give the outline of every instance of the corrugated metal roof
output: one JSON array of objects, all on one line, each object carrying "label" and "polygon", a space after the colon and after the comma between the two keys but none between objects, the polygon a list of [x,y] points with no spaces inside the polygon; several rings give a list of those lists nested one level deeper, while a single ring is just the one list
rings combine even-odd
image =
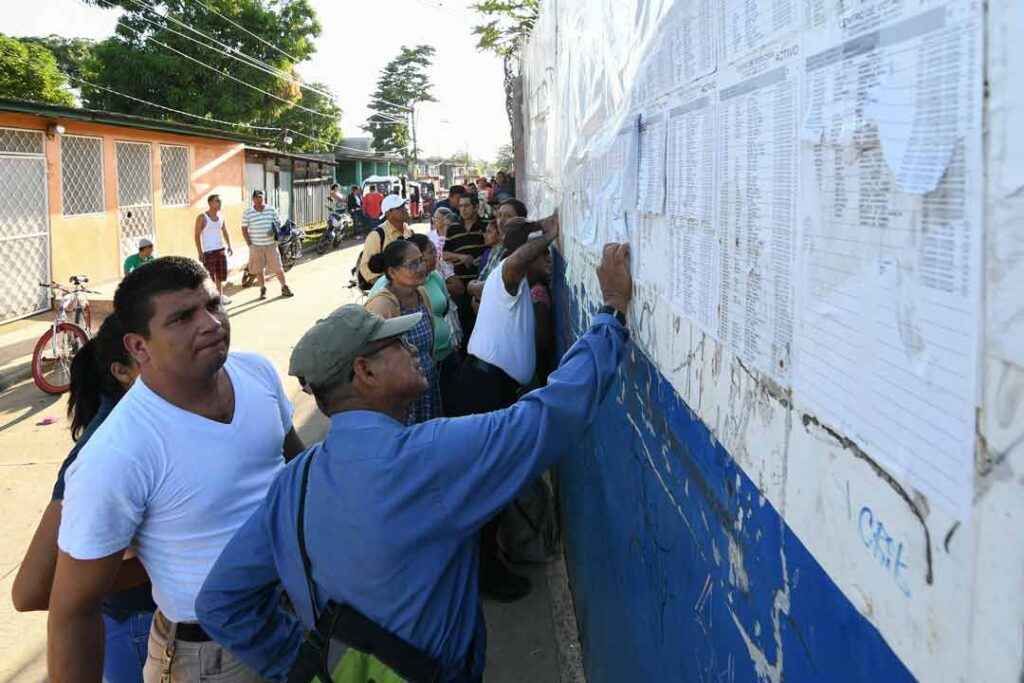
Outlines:
[{"label": "corrugated metal roof", "polygon": [[258,138],[230,131],[198,125],[181,123],[114,112],[64,106],[0,97],[0,112],[20,113],[58,120],[63,119],[81,121],[146,130],[152,130],[191,136],[251,143],[257,142]]}]

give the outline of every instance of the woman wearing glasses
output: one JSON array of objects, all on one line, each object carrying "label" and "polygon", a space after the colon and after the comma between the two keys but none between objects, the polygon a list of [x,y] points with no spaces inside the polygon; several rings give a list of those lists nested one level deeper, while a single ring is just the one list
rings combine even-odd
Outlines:
[{"label": "woman wearing glasses", "polygon": [[388,282],[369,297],[365,305],[368,310],[385,318],[391,318],[418,312],[422,314],[421,320],[405,334],[406,340],[418,349],[420,367],[428,382],[428,390],[410,406],[406,416],[406,424],[415,424],[442,416],[439,374],[434,354],[435,338],[434,310],[430,299],[423,286],[428,276],[428,271],[421,251],[412,241],[398,240],[388,245],[382,252],[371,257],[367,265],[371,271],[386,276]]}]

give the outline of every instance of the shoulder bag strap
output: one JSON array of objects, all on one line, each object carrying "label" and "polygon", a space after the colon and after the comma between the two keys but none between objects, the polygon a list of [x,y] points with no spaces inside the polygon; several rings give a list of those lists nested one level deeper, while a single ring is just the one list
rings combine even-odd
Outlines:
[{"label": "shoulder bag strap", "polygon": [[297,535],[311,606],[314,629],[319,621],[319,611],[317,606],[315,585],[311,575],[311,562],[308,554],[305,540],[304,527],[307,492],[310,469],[316,450],[315,448],[310,450],[303,468],[297,524]]}]

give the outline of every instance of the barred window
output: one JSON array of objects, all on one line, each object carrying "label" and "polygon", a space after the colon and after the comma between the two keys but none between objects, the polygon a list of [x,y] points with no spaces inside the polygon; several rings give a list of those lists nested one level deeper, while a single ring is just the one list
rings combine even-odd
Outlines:
[{"label": "barred window", "polygon": [[15,154],[44,155],[44,143],[42,131],[27,130],[22,129],[0,128],[0,152]]},{"label": "barred window", "polygon": [[63,210],[65,216],[85,215],[103,213],[105,207],[103,177],[103,147],[101,138],[70,135],[62,135],[61,140],[61,167]]},{"label": "barred window", "polygon": [[189,151],[188,147],[172,145],[160,145],[160,166],[162,193],[162,202],[163,206],[178,205],[186,205],[190,203],[190,178]]}]

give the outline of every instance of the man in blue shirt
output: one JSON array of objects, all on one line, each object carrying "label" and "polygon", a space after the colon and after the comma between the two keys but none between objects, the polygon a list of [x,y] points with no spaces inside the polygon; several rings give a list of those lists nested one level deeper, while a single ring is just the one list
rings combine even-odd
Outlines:
[{"label": "man in blue shirt", "polygon": [[[608,244],[597,272],[605,303],[589,329],[573,346],[546,385],[503,411],[451,419],[439,419],[408,427],[403,424],[406,409],[427,387],[414,350],[400,336],[416,322],[417,314],[384,320],[355,305],[342,306],[307,332],[293,350],[290,369],[332,422],[327,437],[281,471],[262,505],[228,544],[209,575],[195,604],[199,620],[208,635],[267,679],[283,680],[295,664],[304,632],[314,624],[313,599],[320,615],[328,601],[350,606],[440,665],[443,681],[480,681],[487,643],[478,590],[478,540],[481,527],[583,436],[611,385],[629,339],[624,316],[631,294],[628,245]],[[305,464],[310,460],[303,526],[315,599],[307,585],[297,533]],[[298,620],[278,607],[277,585],[282,584],[298,614]]]}]

